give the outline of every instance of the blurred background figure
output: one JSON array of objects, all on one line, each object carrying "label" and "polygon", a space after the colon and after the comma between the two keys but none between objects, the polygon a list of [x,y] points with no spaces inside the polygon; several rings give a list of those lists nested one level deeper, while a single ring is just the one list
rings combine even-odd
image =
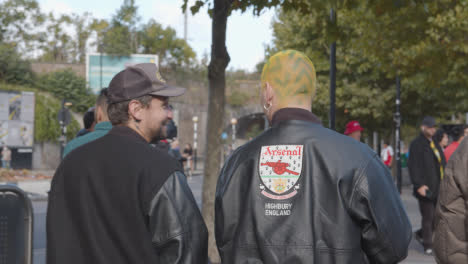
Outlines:
[{"label": "blurred background figure", "polygon": [[11,150],[5,145],[4,145],[1,153],[2,155],[2,167],[5,169],[10,169],[11,155]]},{"label": "blurred background figure", "polygon": [[91,112],[95,114],[94,121],[95,119],[95,124],[92,132],[89,132],[82,136],[74,139],[69,142],[64,148],[63,157],[67,155],[72,151],[77,148],[81,146],[97,139],[105,135],[112,129],[112,125],[109,120],[107,112],[108,106],[108,92],[107,88],[103,88],[98,96],[96,101],[96,105],[93,112]]},{"label": "blurred background figure", "polygon": [[94,114],[95,109],[96,108],[92,107],[84,114],[83,118],[83,122],[84,128],[80,129],[77,134],[76,137],[79,137],[84,135],[90,132],[94,131],[94,127],[96,123],[95,120],[95,112]]},{"label": "blurred background figure", "polygon": [[383,148],[381,152],[381,158],[384,163],[387,167],[387,168],[391,169],[392,164],[394,155],[393,148],[389,145],[387,141],[384,141],[383,144]]},{"label": "blurred background figure", "polygon": [[179,140],[175,139],[170,143],[170,148],[168,153],[178,161],[183,169],[184,163],[186,161],[188,160],[182,156],[180,152]]},{"label": "blurred background figure", "polygon": [[449,140],[448,135],[443,129],[439,128],[436,132],[433,138],[435,142],[435,143],[439,144],[440,148],[441,147],[443,151],[448,145]]},{"label": "blurred background figure", "polygon": [[183,150],[182,157],[186,159],[186,160],[184,163],[184,169],[187,169],[188,171],[188,175],[191,176],[192,176],[193,172],[193,160],[192,158],[193,154],[193,150],[191,144],[187,143],[184,148]]},{"label": "blurred background figure", "polygon": [[353,138],[360,142],[361,139],[361,133],[364,129],[360,126],[359,122],[355,121],[351,121],[346,124],[346,128],[344,134]]},{"label": "blurred background figure", "polygon": [[453,142],[448,146],[446,148],[444,151],[445,159],[448,161],[459,145],[462,141],[464,139],[465,135],[464,130],[465,132],[465,127],[456,126],[452,129],[451,133],[453,138]]}]

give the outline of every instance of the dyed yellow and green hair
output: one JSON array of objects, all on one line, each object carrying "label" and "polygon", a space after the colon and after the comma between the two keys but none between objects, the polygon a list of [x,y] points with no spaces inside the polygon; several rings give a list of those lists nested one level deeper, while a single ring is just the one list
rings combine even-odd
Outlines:
[{"label": "dyed yellow and green hair", "polygon": [[311,103],[316,91],[316,74],[314,66],[310,59],[306,55],[301,52],[293,50],[286,50],[277,53],[271,57],[269,59],[264,66],[261,77],[261,85],[264,90],[267,81],[271,85],[277,95],[280,106],[284,106],[293,101],[297,103]]}]

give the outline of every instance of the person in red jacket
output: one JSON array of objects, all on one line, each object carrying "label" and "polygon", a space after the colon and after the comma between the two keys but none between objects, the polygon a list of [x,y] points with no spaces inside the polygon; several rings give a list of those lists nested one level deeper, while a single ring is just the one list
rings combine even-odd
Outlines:
[{"label": "person in red jacket", "polygon": [[381,152],[381,158],[385,165],[389,168],[391,168],[394,154],[393,149],[387,142],[384,142],[383,144],[383,148]]},{"label": "person in red jacket", "polygon": [[447,162],[458,147],[460,143],[464,138],[465,136],[464,134],[465,126],[463,127],[457,126],[452,129],[453,142],[444,150],[444,154]]}]

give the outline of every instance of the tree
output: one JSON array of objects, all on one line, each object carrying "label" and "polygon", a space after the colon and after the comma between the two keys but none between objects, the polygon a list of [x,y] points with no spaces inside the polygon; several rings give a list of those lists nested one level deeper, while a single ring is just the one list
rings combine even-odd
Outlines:
[{"label": "tree", "polygon": [[0,81],[3,82],[13,84],[20,84],[24,85],[28,84],[32,84],[34,77],[33,73],[30,66],[29,62],[22,59],[20,55],[17,51],[14,45],[10,44],[6,44],[2,43],[4,44],[0,44]]},{"label": "tree", "polygon": [[38,3],[33,0],[8,0],[0,3],[0,42],[9,44],[16,48],[19,53],[25,56],[30,55],[37,47],[40,35],[37,31],[37,27],[42,25],[45,19],[44,15],[41,12]]},{"label": "tree", "polygon": [[[209,241],[209,257],[214,262],[219,262],[219,257],[214,239],[214,198],[222,148],[221,135],[224,115],[226,79],[225,72],[230,60],[226,47],[226,30],[227,20],[232,11],[237,10],[244,12],[250,7],[253,9],[254,14],[258,15],[266,8],[277,6],[281,6],[285,8],[303,8],[306,2],[300,1],[282,1],[278,0],[272,1],[265,0],[261,1],[255,0],[242,1],[232,0],[205,0],[196,2],[191,8],[192,13],[197,13],[204,4],[209,5],[209,12],[212,17],[212,35],[211,60],[208,69],[209,91],[209,103],[208,110],[209,114],[207,129],[207,142],[205,165],[205,175],[203,187],[203,204],[202,213],[210,234]],[[187,10],[188,0],[184,0],[183,11]]]},{"label": "tree", "polygon": [[60,99],[65,99],[73,104],[72,109],[77,112],[86,112],[88,108],[94,105],[96,97],[88,87],[87,89],[86,81],[84,78],[77,76],[70,68],[65,70],[51,73],[40,77],[37,85],[40,90],[48,92]]},{"label": "tree", "polygon": [[88,41],[93,31],[93,24],[94,22],[91,17],[91,14],[86,12],[81,16],[77,14],[72,14],[72,18],[71,21],[75,29],[76,38],[74,42],[73,61],[81,63],[85,63],[86,57],[86,51]]},{"label": "tree", "polygon": [[139,32],[139,44],[143,53],[150,54],[157,54],[158,56],[160,65],[175,67],[175,65],[190,65],[195,58],[195,53],[185,40],[178,38],[174,29],[170,27],[165,28],[155,20],[151,19],[145,24]]},{"label": "tree", "polygon": [[102,50],[107,53],[122,56],[126,56],[137,52],[138,43],[137,36],[137,23],[139,22],[140,18],[137,12],[138,8],[135,4],[135,0],[125,0],[112,19],[110,25],[107,29],[103,37],[103,45]]},{"label": "tree", "polygon": [[57,18],[52,14],[54,13],[49,13],[47,17],[47,21],[46,32],[41,33],[42,46],[41,48],[44,52],[40,59],[41,61],[58,62],[64,63],[72,61],[71,55],[73,50],[73,45],[71,36],[64,30],[65,27],[71,25],[72,21],[71,17],[67,15],[62,15]]},{"label": "tree", "polygon": [[[343,126],[346,121],[352,118],[361,120],[367,128],[377,131],[391,131],[395,92],[395,76],[402,76],[402,112],[404,121],[414,124],[424,115],[430,114],[442,117],[450,116],[453,111],[466,112],[467,108],[464,102],[453,106],[450,94],[458,94],[461,103],[467,100],[466,90],[459,87],[466,87],[466,78],[460,72],[466,71],[467,43],[462,36],[466,36],[466,2],[448,1],[440,1],[421,4],[413,1],[403,3],[371,6],[365,4],[357,5],[352,8],[338,9],[339,16],[335,39],[337,40],[337,66],[338,70],[337,93],[338,122]],[[306,14],[297,11],[289,12],[280,11],[278,19],[273,25],[275,38],[270,52],[287,48],[294,48],[305,52],[316,65],[320,85],[328,83],[328,59],[329,53],[327,39],[331,30],[327,28],[326,11],[317,10]],[[314,110],[326,117],[324,110],[328,103],[328,97],[319,90]]]}]

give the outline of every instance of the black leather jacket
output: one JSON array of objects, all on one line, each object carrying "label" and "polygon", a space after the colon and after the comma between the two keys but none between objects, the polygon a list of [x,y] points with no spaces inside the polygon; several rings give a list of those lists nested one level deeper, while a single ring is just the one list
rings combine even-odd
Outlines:
[{"label": "black leather jacket", "polygon": [[[252,141],[235,151],[222,170],[217,186],[215,206],[215,230],[217,244],[223,263],[317,263],[321,264],[334,263],[395,263],[404,259],[407,255],[407,248],[411,239],[412,229],[408,218],[388,170],[373,151],[364,144],[325,128],[309,120],[287,120],[274,123],[271,128]],[[289,110],[300,113],[305,110]]]}]

